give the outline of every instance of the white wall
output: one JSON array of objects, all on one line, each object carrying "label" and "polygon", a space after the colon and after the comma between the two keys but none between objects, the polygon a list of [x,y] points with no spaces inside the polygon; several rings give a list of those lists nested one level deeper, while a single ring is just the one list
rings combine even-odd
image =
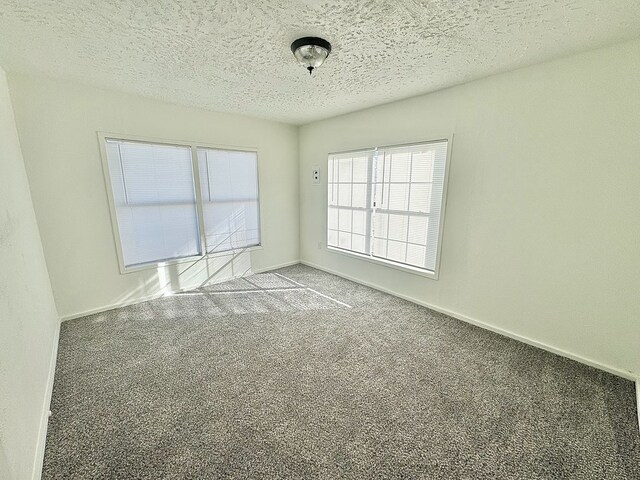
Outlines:
[{"label": "white wall", "polygon": [[[217,281],[241,274],[249,268],[259,270],[299,260],[299,230],[297,140],[297,127],[235,115],[225,114],[174,105],[134,96],[68,83],[21,75],[10,75],[9,79],[16,117],[35,208],[58,311],[63,318],[143,299],[169,291],[197,287],[208,280]],[[119,270],[100,157],[97,131],[181,141],[195,141],[209,144],[257,147],[259,156],[262,236],[263,248],[234,258],[225,257],[121,275]]]},{"label": "white wall", "polygon": [[51,289],[16,129],[5,73],[0,68],[0,478],[10,480],[31,478],[33,471],[40,472],[46,423],[59,323]]},{"label": "white wall", "polygon": [[[328,269],[526,338],[627,374],[640,374],[640,40],[511,72],[430,94],[302,126],[300,132],[301,260]],[[448,200],[443,237],[440,279],[436,281],[349,257],[326,250],[326,164],[328,152],[431,139],[450,132],[455,134],[450,170]],[[311,166],[322,165],[323,186],[311,185]]]}]

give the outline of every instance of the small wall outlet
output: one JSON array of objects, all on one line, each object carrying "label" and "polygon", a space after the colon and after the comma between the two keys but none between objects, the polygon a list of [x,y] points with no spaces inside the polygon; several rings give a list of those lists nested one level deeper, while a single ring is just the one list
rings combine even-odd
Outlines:
[{"label": "small wall outlet", "polygon": [[318,241],[317,244],[317,249],[322,249],[322,241]]},{"label": "small wall outlet", "polygon": [[318,166],[313,166],[312,169],[312,183],[316,185],[320,185],[320,167]]}]

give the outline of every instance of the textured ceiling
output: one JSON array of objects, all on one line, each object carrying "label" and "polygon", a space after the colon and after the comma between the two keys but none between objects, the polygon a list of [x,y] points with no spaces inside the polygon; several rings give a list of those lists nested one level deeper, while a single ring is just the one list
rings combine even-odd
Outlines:
[{"label": "textured ceiling", "polygon": [[[427,92],[510,69],[640,36],[640,0],[275,0],[0,0],[0,65],[9,71],[38,73],[178,103],[257,116],[299,124]],[[333,53],[311,78],[295,61],[288,47],[295,38],[308,35],[321,36],[333,43]]]}]

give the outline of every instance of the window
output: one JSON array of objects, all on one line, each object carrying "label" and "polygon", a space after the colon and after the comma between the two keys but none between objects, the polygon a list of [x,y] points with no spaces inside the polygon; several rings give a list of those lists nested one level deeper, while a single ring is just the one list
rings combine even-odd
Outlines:
[{"label": "window", "polygon": [[328,223],[327,244],[330,248],[356,254],[422,271],[435,277],[437,270],[440,230],[442,222],[448,146],[448,139],[421,144],[389,147],[330,155],[328,162]]},{"label": "window", "polygon": [[370,250],[371,210],[371,197],[370,180],[372,161],[375,152],[370,150],[334,155],[330,157],[328,171],[328,245],[358,253],[368,254]]},{"label": "window", "polygon": [[120,264],[122,272],[163,262],[200,257],[207,253],[216,253],[260,245],[257,153],[253,151],[228,150],[187,145],[174,145],[105,137],[101,136],[104,147],[104,163]]},{"label": "window", "polygon": [[212,253],[253,246],[260,244],[258,187],[257,170],[257,153],[253,152],[198,148],[198,156],[207,252]]}]

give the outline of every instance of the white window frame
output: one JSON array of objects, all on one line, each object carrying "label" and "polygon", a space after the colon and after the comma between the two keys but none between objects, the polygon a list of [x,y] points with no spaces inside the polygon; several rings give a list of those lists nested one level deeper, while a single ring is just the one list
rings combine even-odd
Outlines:
[{"label": "white window frame", "polygon": [[[97,132],[103,173],[104,177],[115,246],[120,273],[124,274],[163,267],[182,263],[193,262],[207,258],[226,256],[248,251],[259,250],[263,248],[262,227],[262,204],[260,194],[260,181],[261,175],[259,153],[256,147],[214,144],[200,142],[172,140],[168,139],[106,132]],[[184,257],[129,266],[125,265],[113,191],[112,187],[107,155],[106,144],[107,140],[112,140],[184,147],[190,148],[191,154],[193,175],[199,234],[202,254]],[[197,153],[199,148],[208,149],[230,150],[256,153],[258,196],[258,226],[260,234],[260,244],[253,246],[219,252],[207,253],[201,189],[198,157]]]},{"label": "white window frame", "polygon": [[450,134],[432,137],[426,140],[398,144],[382,145],[373,147],[369,146],[360,148],[353,148],[346,150],[331,152],[327,153],[327,159],[332,155],[338,155],[371,150],[380,150],[426,144],[447,141],[447,149],[442,196],[442,202],[438,236],[434,271],[429,270],[377,257],[350,251],[328,245],[328,174],[324,176],[327,180],[324,190],[324,225],[325,243],[328,252],[363,260],[376,264],[428,278],[435,280],[439,280],[442,247],[446,210],[449,170],[450,166],[454,134]]}]

